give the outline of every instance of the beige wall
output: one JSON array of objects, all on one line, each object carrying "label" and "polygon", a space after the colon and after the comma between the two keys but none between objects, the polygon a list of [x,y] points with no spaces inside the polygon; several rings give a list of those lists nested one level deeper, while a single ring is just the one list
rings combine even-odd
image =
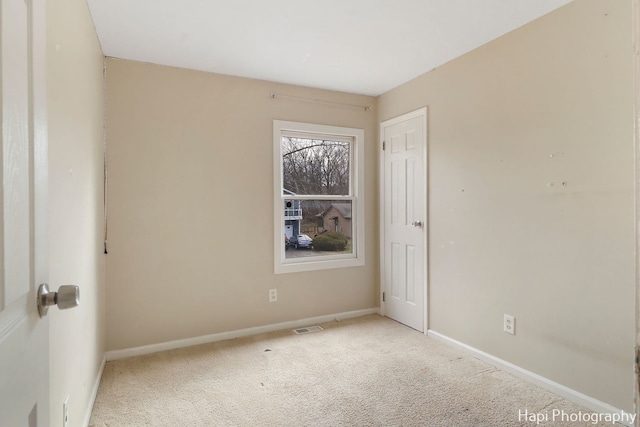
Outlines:
[{"label": "beige wall", "polygon": [[47,5],[47,19],[49,162],[50,283],[54,290],[63,284],[77,284],[80,288],[80,306],[69,311],[49,310],[50,326],[50,423],[44,423],[53,427],[62,426],[62,402],[69,395],[70,426],[82,426],[92,403],[94,388],[105,350],[104,289],[104,256],[102,252],[103,198],[102,186],[103,166],[102,146],[103,136],[103,58],[85,0],[48,0]]},{"label": "beige wall", "polygon": [[[379,120],[385,120],[424,106],[429,108],[429,328],[629,412],[633,401],[634,304],[634,171],[632,90],[631,2],[626,0],[580,0],[387,93],[379,98]],[[504,313],[516,316],[516,336],[501,332]]]},{"label": "beige wall", "polygon": [[[109,253],[107,257],[107,349],[121,349],[323,315],[377,307],[377,224],[376,113],[323,104],[270,98],[271,92],[353,104],[374,105],[375,98],[292,86],[120,60],[107,59],[107,97],[109,200]],[[277,275],[273,274],[273,158],[272,121],[276,119],[361,128],[365,129],[366,231],[366,266],[362,267]],[[278,288],[278,303],[268,303],[268,289]]]}]

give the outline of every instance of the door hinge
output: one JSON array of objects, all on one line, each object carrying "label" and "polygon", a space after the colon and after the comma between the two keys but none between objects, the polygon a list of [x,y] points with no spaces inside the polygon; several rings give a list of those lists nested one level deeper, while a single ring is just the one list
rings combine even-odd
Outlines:
[{"label": "door hinge", "polygon": [[635,359],[636,365],[636,379],[638,383],[637,385],[639,392],[640,390],[640,347],[637,347],[636,350],[636,361]]},{"label": "door hinge", "polygon": [[385,292],[383,292],[382,296],[382,300],[384,303],[386,299],[385,298]]},{"label": "door hinge", "polygon": [[386,141],[383,141],[382,147],[383,151],[386,149]]}]

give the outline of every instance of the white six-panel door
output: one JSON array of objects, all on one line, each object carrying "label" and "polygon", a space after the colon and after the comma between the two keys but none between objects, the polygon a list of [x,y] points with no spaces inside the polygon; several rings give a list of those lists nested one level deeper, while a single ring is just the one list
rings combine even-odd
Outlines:
[{"label": "white six-panel door", "polygon": [[383,188],[382,225],[383,231],[382,270],[384,300],[383,305],[385,315],[417,330],[424,332],[426,325],[426,194],[426,108],[415,112],[381,123],[381,135],[384,145],[382,168],[384,176]]},{"label": "white six-panel door", "polygon": [[36,294],[39,283],[46,283],[48,270],[47,247],[47,147],[45,69],[45,19],[44,0],[0,0],[0,122],[2,126],[0,137],[0,175],[2,179],[0,187],[0,426],[49,426],[48,378],[49,366],[47,319],[39,319],[36,303]]}]

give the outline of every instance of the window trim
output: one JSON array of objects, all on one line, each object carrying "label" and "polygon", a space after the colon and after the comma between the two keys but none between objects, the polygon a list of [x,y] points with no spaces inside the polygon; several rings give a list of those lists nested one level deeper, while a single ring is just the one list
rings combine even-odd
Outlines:
[{"label": "window trim", "polygon": [[[364,233],[365,227],[364,206],[364,130],[362,129],[288,121],[273,120],[274,174],[274,273],[277,274],[363,266],[365,262],[365,244]],[[351,158],[350,173],[350,196],[329,195],[325,196],[312,195],[308,196],[297,196],[296,199],[329,200],[352,200],[352,212],[356,212],[352,222],[352,254],[328,255],[286,259],[284,243],[285,228],[284,219],[284,200],[288,198],[282,194],[283,171],[282,164],[282,146],[281,139],[283,133],[288,135],[310,137],[334,137],[340,140],[348,139],[352,145],[350,151]]]}]

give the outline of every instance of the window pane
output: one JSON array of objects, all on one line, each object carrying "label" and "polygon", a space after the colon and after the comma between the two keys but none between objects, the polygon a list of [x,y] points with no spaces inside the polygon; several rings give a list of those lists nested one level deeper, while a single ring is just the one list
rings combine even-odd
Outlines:
[{"label": "window pane", "polygon": [[352,201],[300,200],[285,200],[285,243],[286,247],[285,254],[286,259],[317,256],[322,256],[353,253]]},{"label": "window pane", "polygon": [[283,192],[297,195],[350,195],[350,143],[343,141],[334,141],[326,139],[315,139],[283,136],[281,139],[282,147],[283,181],[282,186]]}]

